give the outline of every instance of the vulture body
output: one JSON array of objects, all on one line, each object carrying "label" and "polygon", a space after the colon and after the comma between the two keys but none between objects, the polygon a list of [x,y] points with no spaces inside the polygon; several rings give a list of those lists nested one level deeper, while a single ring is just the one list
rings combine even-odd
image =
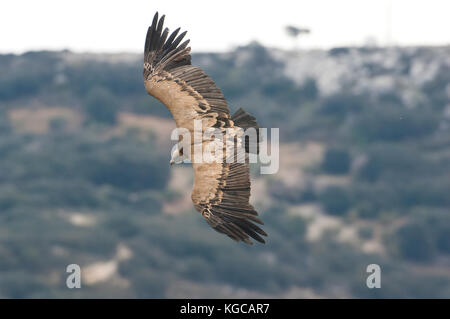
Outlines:
[{"label": "vulture body", "polygon": [[[188,47],[189,40],[182,42],[186,32],[179,34],[180,28],[176,29],[171,35],[166,27],[163,31],[164,15],[159,20],[157,12],[147,33],[144,54],[144,81],[147,92],[167,106],[173,117],[178,128],[187,128],[192,136],[194,131],[194,120],[202,120],[202,131],[213,128],[223,131],[236,129],[259,128],[255,118],[240,109],[231,117],[226,101],[221,91],[210,78],[198,67],[191,65],[190,47]],[[194,172],[194,184],[192,194],[192,200],[196,209],[213,229],[228,236],[234,240],[252,244],[250,237],[261,243],[265,242],[262,236],[268,236],[257,224],[263,224],[253,206],[249,203],[250,191],[250,184],[249,167],[247,161],[234,162],[228,163],[224,152],[222,161],[209,163],[192,161]],[[212,143],[211,139],[206,139],[201,141],[203,148]],[[249,152],[247,143],[244,148]],[[235,147],[226,143],[226,147]],[[192,155],[194,146],[190,150]]]}]

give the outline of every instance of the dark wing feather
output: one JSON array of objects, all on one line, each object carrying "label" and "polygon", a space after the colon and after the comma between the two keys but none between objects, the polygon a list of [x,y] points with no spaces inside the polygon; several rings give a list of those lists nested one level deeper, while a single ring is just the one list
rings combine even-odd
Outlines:
[{"label": "dark wing feather", "polygon": [[[214,164],[194,164],[195,179],[192,197],[195,207],[202,215],[211,227],[217,231],[227,235],[235,241],[243,241],[248,244],[252,244],[250,237],[262,243],[266,243],[262,237],[268,235],[259,227],[254,223],[263,224],[253,206],[249,203],[250,191],[250,180],[248,163],[216,163]],[[210,196],[204,196],[207,189],[216,191]]]},{"label": "dark wing feather", "polygon": [[[144,53],[144,80],[148,83],[147,90],[150,94],[161,100],[168,107],[178,124],[182,122],[182,116],[177,120],[178,113],[176,108],[180,105],[172,105],[167,95],[180,94],[179,89],[187,95],[195,99],[195,104],[194,108],[198,113],[197,119],[205,117],[214,118],[210,125],[212,127],[231,127],[232,124],[227,103],[220,89],[215,85],[214,81],[199,68],[191,65],[190,47],[188,47],[189,40],[181,43],[185,36],[186,32],[179,34],[180,28],[177,29],[168,36],[169,32],[167,28],[163,30],[164,15],[158,21],[158,13],[156,13],[151,26],[148,28]],[[156,81],[160,82],[166,81],[177,85],[175,86],[165,86],[149,85]],[[162,92],[170,90],[173,92]]]}]

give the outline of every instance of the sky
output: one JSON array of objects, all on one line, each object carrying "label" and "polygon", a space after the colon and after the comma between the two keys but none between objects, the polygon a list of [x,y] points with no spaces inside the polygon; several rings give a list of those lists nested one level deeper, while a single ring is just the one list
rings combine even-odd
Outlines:
[{"label": "sky", "polygon": [[[146,31],[156,11],[166,15],[166,25],[171,31],[180,26],[183,30],[187,30],[193,52],[212,51],[225,51],[255,40],[267,46],[287,49],[298,48],[311,49],[370,44],[387,45],[450,45],[450,0],[271,0],[228,0],[224,1],[202,0],[181,1],[177,0],[129,0],[125,1],[107,0],[42,0],[38,1],[12,0],[2,0],[0,15],[0,53],[20,53],[30,50],[58,50],[67,49],[77,52],[142,52]],[[312,33],[294,40],[285,33],[286,25],[310,28]]]}]

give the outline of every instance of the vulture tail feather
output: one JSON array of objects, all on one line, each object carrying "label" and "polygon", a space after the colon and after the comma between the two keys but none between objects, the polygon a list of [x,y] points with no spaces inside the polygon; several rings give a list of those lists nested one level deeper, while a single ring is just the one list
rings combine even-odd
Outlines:
[{"label": "vulture tail feather", "polygon": [[259,130],[259,126],[255,118],[241,108],[230,118],[236,126],[241,128],[245,131],[250,128],[255,128],[257,137],[256,143],[250,140],[248,136],[244,136],[245,138],[245,149],[246,153],[250,153],[259,154],[259,143],[261,142],[261,138]]}]

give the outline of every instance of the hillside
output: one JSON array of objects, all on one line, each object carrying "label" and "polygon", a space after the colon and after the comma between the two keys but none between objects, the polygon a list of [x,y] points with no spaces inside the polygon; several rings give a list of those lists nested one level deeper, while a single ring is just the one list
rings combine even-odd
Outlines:
[{"label": "hillside", "polygon": [[[241,107],[256,116],[262,127],[280,127],[280,171],[273,175],[260,175],[257,166],[252,167],[252,202],[262,216],[269,236],[267,244],[250,246],[235,243],[211,230],[191,205],[192,172],[188,165],[169,167],[170,131],[175,126],[164,106],[147,95],[143,86],[141,55],[77,54],[70,52],[29,52],[22,55],[0,55],[0,176],[0,297],[151,297],[265,297],[298,298],[356,297],[361,298],[450,297],[450,47],[386,48],[336,48],[329,51],[309,51],[289,52],[265,48],[255,42],[226,53],[202,53],[193,56],[193,62],[201,66],[223,90],[232,112]],[[66,289],[66,266],[73,263],[81,265],[84,277],[82,290]],[[366,284],[366,266],[373,263],[382,266],[382,289],[367,289]]]}]

